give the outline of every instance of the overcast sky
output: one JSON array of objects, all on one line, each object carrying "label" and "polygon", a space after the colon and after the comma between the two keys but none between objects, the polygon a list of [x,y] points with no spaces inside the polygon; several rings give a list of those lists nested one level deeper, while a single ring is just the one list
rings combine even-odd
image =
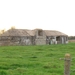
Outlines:
[{"label": "overcast sky", "polygon": [[8,29],[12,27],[10,26],[15,26],[16,28],[23,29],[33,29],[37,28],[52,30],[56,30],[60,31],[69,35],[74,35],[75,37],[75,0],[0,0],[0,29]]}]

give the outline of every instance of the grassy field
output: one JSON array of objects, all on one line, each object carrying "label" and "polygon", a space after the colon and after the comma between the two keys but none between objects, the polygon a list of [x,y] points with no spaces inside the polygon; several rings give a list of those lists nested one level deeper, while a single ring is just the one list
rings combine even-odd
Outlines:
[{"label": "grassy field", "polygon": [[56,45],[52,45],[36,46],[1,46],[0,49],[0,75],[63,75],[64,71],[64,60],[60,60],[60,58],[64,58],[64,56],[66,53],[70,53],[72,58],[71,65],[71,75],[75,75],[75,43],[70,43],[68,44]]}]

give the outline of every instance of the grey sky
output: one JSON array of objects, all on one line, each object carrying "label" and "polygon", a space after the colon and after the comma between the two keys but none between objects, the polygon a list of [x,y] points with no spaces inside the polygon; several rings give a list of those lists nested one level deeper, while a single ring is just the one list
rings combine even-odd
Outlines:
[{"label": "grey sky", "polygon": [[0,0],[0,29],[8,29],[12,26],[15,26],[17,28],[28,29],[32,29],[39,28],[51,30],[56,30],[60,31],[69,35],[75,35],[75,0]]}]

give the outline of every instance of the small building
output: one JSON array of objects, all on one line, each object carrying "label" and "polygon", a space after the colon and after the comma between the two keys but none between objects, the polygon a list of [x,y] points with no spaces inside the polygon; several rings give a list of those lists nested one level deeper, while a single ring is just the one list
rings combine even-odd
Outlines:
[{"label": "small building", "polygon": [[48,44],[46,45],[55,44],[64,44],[68,43],[68,35],[65,34],[61,32],[52,30],[48,30],[36,29],[32,30],[24,29],[11,29],[3,33],[0,37],[0,46],[4,45],[2,46],[7,45],[45,45]]}]

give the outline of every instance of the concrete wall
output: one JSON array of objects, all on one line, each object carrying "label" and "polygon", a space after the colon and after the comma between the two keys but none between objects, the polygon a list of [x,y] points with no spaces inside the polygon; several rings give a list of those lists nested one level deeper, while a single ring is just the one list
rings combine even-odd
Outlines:
[{"label": "concrete wall", "polygon": [[68,43],[68,37],[66,36],[46,36],[46,44],[64,44]]},{"label": "concrete wall", "polygon": [[46,40],[44,39],[37,39],[35,40],[36,44],[37,45],[46,45]]},{"label": "concrete wall", "polygon": [[56,36],[46,36],[46,44],[57,44]]},{"label": "concrete wall", "polygon": [[5,37],[0,37],[0,45],[32,45],[31,39],[32,41],[31,37],[28,36],[24,37],[26,36],[20,37],[16,36],[18,37],[14,36],[15,37],[11,36],[13,37],[9,37],[3,36]]},{"label": "concrete wall", "polygon": [[0,37],[0,46],[9,45],[42,45],[49,44],[47,45],[52,44],[64,44],[68,43],[68,37],[66,36],[46,36],[44,32],[43,31],[42,36],[40,36],[38,35],[38,31],[36,31],[36,35],[34,36],[20,36],[22,37],[18,36],[14,36],[8,37],[10,36],[4,36]]},{"label": "concrete wall", "polygon": [[36,37],[35,40],[35,45],[45,45],[46,43],[46,36],[43,30],[42,31],[41,29],[41,35],[40,36],[38,32],[40,31],[40,30],[37,30],[35,34],[36,34],[35,37]]}]

